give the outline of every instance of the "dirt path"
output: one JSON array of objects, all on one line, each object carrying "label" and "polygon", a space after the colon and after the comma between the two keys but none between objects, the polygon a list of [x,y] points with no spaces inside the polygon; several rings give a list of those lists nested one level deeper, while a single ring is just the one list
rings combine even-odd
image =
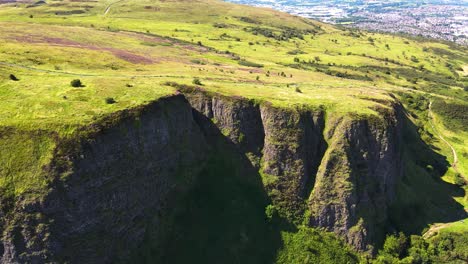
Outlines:
[{"label": "dirt path", "polygon": [[451,225],[453,223],[443,223],[441,224],[436,224],[431,226],[428,231],[425,232],[422,237],[425,239],[429,238],[437,234],[439,230],[440,230]]},{"label": "dirt path", "polygon": [[112,6],[118,3],[123,1],[124,0],[121,0],[114,2],[108,5],[105,10],[104,12],[104,16],[107,15],[110,10]]}]

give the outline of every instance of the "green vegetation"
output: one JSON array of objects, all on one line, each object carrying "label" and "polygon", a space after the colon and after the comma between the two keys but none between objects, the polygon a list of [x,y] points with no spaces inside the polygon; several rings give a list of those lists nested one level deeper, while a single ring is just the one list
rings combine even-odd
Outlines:
[{"label": "green vegetation", "polygon": [[387,237],[384,246],[377,259],[372,262],[377,264],[392,263],[466,263],[468,260],[468,236],[464,234],[448,232],[440,234],[436,237],[428,239],[424,239],[420,236],[412,235],[409,239],[401,233],[397,236],[393,235]]},{"label": "green vegetation", "polygon": [[111,97],[107,97],[105,100],[107,104],[112,104],[116,103],[115,99]]},{"label": "green vegetation", "polygon": [[466,130],[468,126],[468,103],[461,103],[451,102],[447,103],[447,102],[441,99],[434,100],[433,108],[435,112],[439,115],[444,116],[442,120],[445,126],[450,128],[452,130],[457,131],[461,131]]},{"label": "green vegetation", "polygon": [[41,194],[46,186],[48,179],[45,171],[43,171],[43,167],[50,163],[52,156],[52,152],[55,146],[54,135],[44,131],[21,131],[11,128],[0,128],[0,143],[1,147],[0,156],[0,191],[0,199],[6,203],[14,201],[12,199],[26,192],[30,192],[35,196]]},{"label": "green vegetation", "polygon": [[194,85],[203,85],[199,78],[194,78],[192,82]]},{"label": "green vegetation", "polygon": [[19,81],[19,80],[15,75],[11,74],[9,76],[10,80],[15,81]]},{"label": "green vegetation", "polygon": [[72,80],[70,84],[71,84],[71,86],[76,88],[81,87],[83,87],[83,83],[82,85],[81,80],[77,79],[73,80]]},{"label": "green vegetation", "polygon": [[264,65],[260,64],[244,60],[240,60],[239,63],[239,65],[250,67],[262,68],[263,66]]},{"label": "green vegetation", "polygon": [[[231,96],[239,96],[285,108],[304,107],[336,113],[349,113],[357,117],[381,117],[375,110],[398,98],[407,108],[409,119],[402,134],[404,138],[404,175],[399,184],[391,216],[393,227],[407,234],[421,234],[434,224],[452,222],[429,239],[413,236],[389,236],[376,263],[436,263],[466,261],[466,233],[468,221],[460,222],[458,216],[468,209],[468,179],[467,68],[468,61],[466,48],[425,40],[345,29],[264,9],[249,8],[213,0],[201,0],[187,8],[187,1],[167,1],[131,0],[111,2],[107,1],[52,1],[29,8],[27,2],[0,4],[0,187],[3,200],[11,200],[25,193],[40,194],[46,191],[49,180],[44,170],[53,158],[53,150],[59,139],[73,137],[75,132],[117,111],[143,105],[158,98],[174,94],[182,87],[202,86],[206,91]],[[153,230],[141,252],[134,253],[144,262],[168,258],[184,263],[205,259],[223,263],[250,259],[252,263],[355,263],[361,259],[333,235],[323,231],[289,223],[280,217],[275,207],[271,205],[259,182],[245,182],[239,171],[239,157],[231,157],[225,153],[217,153],[201,174],[201,182],[177,201],[178,205],[163,224],[167,233]],[[452,146],[459,161],[452,167],[453,159]],[[164,245],[155,243],[154,237],[160,237]],[[254,173],[252,178],[260,181],[261,177]],[[157,255],[165,248],[167,256]],[[208,210],[217,217],[208,217]]]},{"label": "green vegetation", "polygon": [[291,232],[286,231],[282,232],[282,238],[284,242],[284,246],[277,256],[276,263],[288,264],[289,263],[307,263],[311,264],[316,263],[359,263],[359,258],[356,253],[347,248],[341,241],[337,240],[333,234],[321,232],[317,230],[303,226],[299,226],[298,230]]}]

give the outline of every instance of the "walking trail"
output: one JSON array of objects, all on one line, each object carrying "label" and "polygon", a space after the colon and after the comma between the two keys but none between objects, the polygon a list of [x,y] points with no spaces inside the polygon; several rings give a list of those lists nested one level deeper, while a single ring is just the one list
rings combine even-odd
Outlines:
[{"label": "walking trail", "polygon": [[124,0],[121,0],[114,2],[108,5],[105,10],[104,12],[104,16],[107,15],[110,10],[112,6],[118,3],[123,1]]}]

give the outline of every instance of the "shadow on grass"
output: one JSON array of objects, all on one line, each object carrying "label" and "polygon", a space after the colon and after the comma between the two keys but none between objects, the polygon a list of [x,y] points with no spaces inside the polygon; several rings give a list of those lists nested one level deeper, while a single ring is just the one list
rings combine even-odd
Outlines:
[{"label": "shadow on grass", "polygon": [[468,217],[462,205],[455,201],[453,197],[464,197],[465,191],[457,185],[448,183],[442,180],[441,177],[446,174],[450,166],[445,157],[435,152],[433,147],[422,141],[415,126],[409,119],[405,120],[403,135],[403,175],[397,187],[397,195],[396,200],[391,208],[390,215],[390,226],[409,234],[420,234],[431,224],[436,223],[456,221]]}]

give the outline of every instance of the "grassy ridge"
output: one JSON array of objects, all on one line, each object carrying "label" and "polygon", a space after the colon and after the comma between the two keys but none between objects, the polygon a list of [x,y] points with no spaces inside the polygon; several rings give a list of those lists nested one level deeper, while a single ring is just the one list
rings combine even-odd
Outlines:
[{"label": "grassy ridge", "polygon": [[[457,71],[467,60],[463,49],[454,49],[444,44],[427,42],[420,43],[398,37],[338,29],[319,23],[268,10],[247,8],[216,1],[201,1],[187,9],[185,1],[166,2],[142,1],[119,1],[111,5],[110,1],[86,2],[53,1],[49,4],[26,8],[29,4],[7,4],[0,7],[0,26],[2,47],[0,51],[0,61],[11,64],[1,66],[4,90],[17,91],[19,86],[25,86],[23,80],[18,83],[4,82],[10,72],[26,75],[36,75],[38,70],[50,71],[59,76],[47,85],[56,86],[58,91],[36,92],[49,100],[52,94],[67,96],[67,82],[74,77],[89,78],[85,96],[78,96],[81,101],[97,100],[83,106],[89,111],[75,107],[73,103],[57,100],[58,107],[48,113],[38,112],[36,116],[56,118],[53,113],[65,112],[69,118],[75,113],[62,110],[70,105],[79,113],[74,121],[78,123],[84,118],[89,121],[92,116],[106,113],[101,109],[123,108],[143,102],[142,98],[155,97],[172,92],[156,84],[170,79],[189,84],[194,77],[201,78],[206,87],[222,93],[275,101],[280,104],[303,103],[336,107],[341,111],[373,113],[367,109],[372,103],[356,100],[362,95],[377,97],[389,90],[397,90],[403,87],[432,91],[440,89],[440,83],[445,79],[443,93],[458,96],[465,81]],[[117,103],[111,107],[101,104],[104,97],[115,96]],[[42,75],[24,81],[45,86]],[[137,79],[143,84],[135,89],[125,89],[126,85]],[[26,116],[31,120],[31,113],[18,111],[16,116]],[[36,95],[33,101],[25,103],[29,111],[35,103]],[[13,116],[5,114],[5,123],[12,122]],[[16,93],[4,94],[7,99],[17,97]],[[12,68],[11,63],[29,68]],[[303,94],[293,93],[297,85]],[[349,99],[357,104],[341,104]],[[15,106],[18,102],[12,101],[6,108]],[[62,13],[65,9],[80,12]],[[95,78],[100,88],[96,90]],[[264,65],[259,70],[255,65]],[[82,117],[87,111],[90,116]]]}]

